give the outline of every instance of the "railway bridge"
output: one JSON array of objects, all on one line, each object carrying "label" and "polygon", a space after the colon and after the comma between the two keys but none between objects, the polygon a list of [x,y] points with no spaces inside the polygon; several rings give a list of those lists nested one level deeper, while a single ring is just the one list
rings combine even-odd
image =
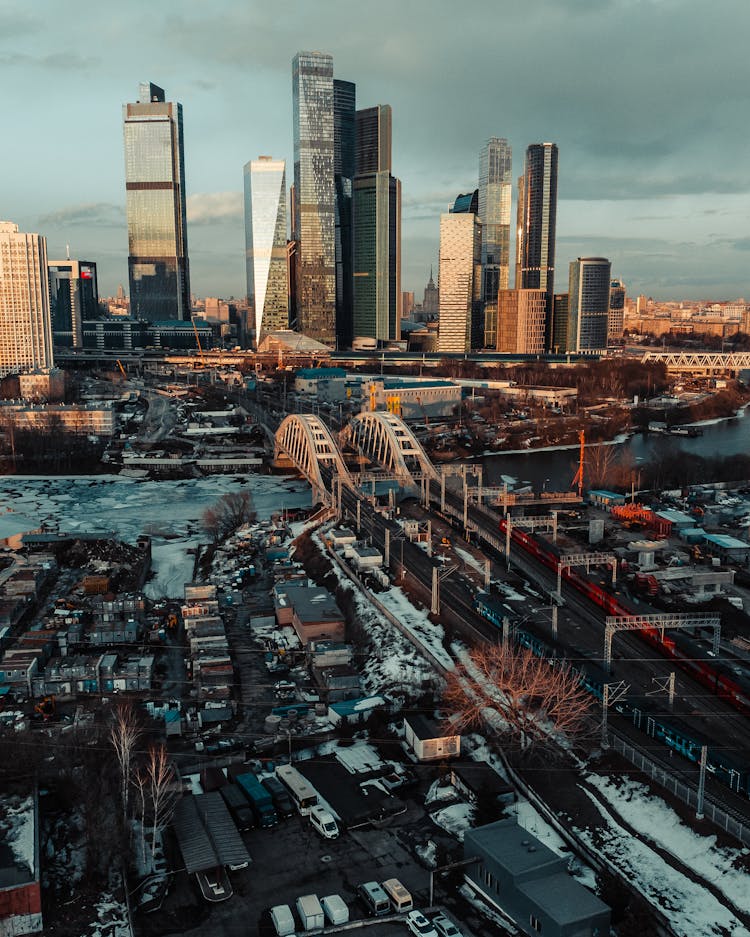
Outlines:
[{"label": "railway bridge", "polygon": [[348,446],[377,466],[384,476],[393,479],[405,490],[418,488],[422,479],[437,480],[438,474],[426,452],[407,425],[395,414],[383,412],[369,412],[356,415],[340,434],[338,440],[319,416],[312,414],[292,414],[284,418],[275,434],[274,455],[276,460],[285,455],[312,485],[314,499],[329,505],[333,503],[334,477],[356,492],[361,480],[349,471],[342,455],[342,447]]}]

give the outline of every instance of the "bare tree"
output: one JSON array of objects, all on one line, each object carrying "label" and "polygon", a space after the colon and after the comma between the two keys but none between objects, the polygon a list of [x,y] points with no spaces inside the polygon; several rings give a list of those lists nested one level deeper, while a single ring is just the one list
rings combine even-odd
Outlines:
[{"label": "bare tree", "polygon": [[489,728],[524,753],[540,743],[546,743],[561,735],[571,739],[582,735],[588,724],[589,699],[576,674],[565,664],[553,666],[545,659],[536,657],[530,650],[505,648],[500,644],[488,644],[471,650],[467,659],[448,675],[444,701],[452,714],[450,725],[454,733],[476,728]]},{"label": "bare tree", "polygon": [[171,820],[178,796],[177,778],[171,761],[163,744],[150,746],[144,770],[147,782],[147,788],[152,819],[151,856],[153,862],[156,847],[157,837],[167,826]]},{"label": "bare tree", "polygon": [[223,494],[214,505],[206,510],[203,515],[203,526],[216,542],[225,537],[229,536],[245,524],[255,519],[255,513],[253,499],[249,490]]},{"label": "bare tree", "polygon": [[129,797],[129,792],[133,767],[132,763],[134,751],[141,734],[136,713],[132,703],[127,701],[118,703],[115,711],[114,720],[110,728],[110,738],[119,767],[121,805],[123,813],[123,822],[127,822]]}]

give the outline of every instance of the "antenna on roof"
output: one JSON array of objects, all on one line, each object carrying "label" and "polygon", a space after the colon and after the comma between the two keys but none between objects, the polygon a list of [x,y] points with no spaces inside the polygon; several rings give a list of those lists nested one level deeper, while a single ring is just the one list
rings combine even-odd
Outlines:
[{"label": "antenna on roof", "polygon": [[69,244],[66,244],[66,259],[69,260],[70,260],[70,248]]}]

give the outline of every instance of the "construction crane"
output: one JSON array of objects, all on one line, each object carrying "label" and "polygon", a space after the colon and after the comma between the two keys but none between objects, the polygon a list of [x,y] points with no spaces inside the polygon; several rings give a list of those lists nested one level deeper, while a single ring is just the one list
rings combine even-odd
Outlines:
[{"label": "construction crane", "polygon": [[34,707],[35,711],[40,714],[45,722],[52,718],[54,715],[56,710],[55,695],[48,695],[43,697],[41,701]]},{"label": "construction crane", "polygon": [[577,486],[578,490],[578,496],[582,498],[584,481],[585,451],[585,430],[579,430],[579,463],[577,471],[572,482],[572,486]]},{"label": "construction crane", "polygon": [[124,380],[127,380],[127,374],[122,363],[118,358],[116,362],[117,364],[119,369],[122,375]]},{"label": "construction crane", "polygon": [[197,346],[201,360],[202,366],[205,367],[206,363],[205,358],[200,340],[199,333],[196,324],[194,316],[191,316],[191,320],[196,338]]}]

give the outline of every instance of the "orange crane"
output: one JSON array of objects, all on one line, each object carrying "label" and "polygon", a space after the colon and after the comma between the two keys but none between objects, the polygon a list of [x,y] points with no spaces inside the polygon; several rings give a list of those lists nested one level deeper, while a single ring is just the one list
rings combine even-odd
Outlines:
[{"label": "orange crane", "polygon": [[117,358],[117,364],[122,375],[124,380],[127,380],[127,374],[122,363],[119,358],[118,360]]},{"label": "orange crane", "polygon": [[578,496],[582,497],[583,492],[584,478],[585,452],[585,434],[584,430],[579,430],[579,442],[580,446],[579,453],[579,465],[575,476],[571,484],[573,486],[577,486],[578,490]]},{"label": "orange crane", "polygon": [[194,332],[196,338],[197,346],[201,360],[202,366],[205,367],[206,363],[205,358],[201,344],[199,335],[194,316],[191,316],[191,321],[193,326]]}]

